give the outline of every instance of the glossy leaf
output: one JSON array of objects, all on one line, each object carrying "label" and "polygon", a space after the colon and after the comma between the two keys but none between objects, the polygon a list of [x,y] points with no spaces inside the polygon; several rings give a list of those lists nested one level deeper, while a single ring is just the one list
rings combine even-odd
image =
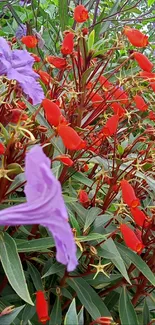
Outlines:
[{"label": "glossy leaf", "polygon": [[117,244],[117,247],[123,259],[123,256],[127,257],[131,263],[133,263],[139,270],[148,280],[151,284],[155,286],[155,277],[154,275],[148,266],[142,259],[141,257],[126,247],[120,244]]},{"label": "glossy leaf", "polygon": [[121,324],[128,325],[139,325],[136,313],[135,312],[134,308],[129,298],[129,296],[125,286],[122,289],[119,302],[119,312],[121,323]]},{"label": "glossy leaf", "polygon": [[75,324],[73,325],[78,325],[78,316],[76,310],[75,298],[74,298],[70,305],[65,317],[64,321],[64,325]]},{"label": "glossy leaf", "polygon": [[27,262],[28,266],[28,271],[32,279],[34,286],[36,290],[37,291],[42,290],[43,292],[43,286],[41,278],[40,273],[36,267],[32,264],[29,262]]},{"label": "glossy leaf", "polygon": [[109,311],[103,301],[98,295],[95,291],[84,279],[80,278],[69,278],[71,279],[67,279],[67,282],[74,290],[76,292],[79,299],[82,304],[87,310],[94,320],[99,317],[103,315],[109,316],[110,315]]},{"label": "glossy leaf", "polygon": [[61,325],[62,323],[62,315],[61,302],[59,297],[56,297],[56,299],[54,305],[52,309],[52,311],[50,315],[50,318],[49,325]]},{"label": "glossy leaf", "polygon": [[33,303],[29,294],[28,288],[27,286],[25,277],[21,261],[18,254],[17,249],[15,242],[11,236],[10,238],[10,235],[6,233],[0,233],[0,252],[1,262],[6,275],[10,284],[15,291],[23,300],[32,305],[33,305]]},{"label": "glossy leaf", "polygon": [[22,310],[25,306],[25,305],[18,307],[13,310],[10,314],[1,316],[0,319],[0,325],[9,325],[14,324],[14,321],[18,315]]}]

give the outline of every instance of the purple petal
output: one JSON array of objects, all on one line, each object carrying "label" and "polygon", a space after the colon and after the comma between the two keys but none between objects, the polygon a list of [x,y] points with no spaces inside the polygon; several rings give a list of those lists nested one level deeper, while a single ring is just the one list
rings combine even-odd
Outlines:
[{"label": "purple petal", "polygon": [[24,75],[20,73],[16,70],[12,68],[8,71],[7,76],[9,79],[13,79],[18,81],[22,88],[25,94],[26,94],[33,100],[33,104],[35,105],[41,103],[44,97],[44,93],[41,86],[35,79],[30,76]]},{"label": "purple petal", "polygon": [[55,254],[58,261],[66,265],[68,271],[72,271],[77,267],[76,248],[72,231],[68,222],[68,217],[66,208],[63,200],[60,183],[51,172],[50,167],[50,161],[43,152],[40,146],[37,145],[32,148],[26,157],[26,173],[27,183],[25,187],[25,191],[28,202],[0,211],[0,225],[40,224],[48,228],[52,234],[55,241],[57,253]]},{"label": "purple petal", "polygon": [[24,35],[25,37],[27,33],[27,29],[26,25],[22,24],[20,25],[19,25],[16,31],[15,37],[20,40]]}]

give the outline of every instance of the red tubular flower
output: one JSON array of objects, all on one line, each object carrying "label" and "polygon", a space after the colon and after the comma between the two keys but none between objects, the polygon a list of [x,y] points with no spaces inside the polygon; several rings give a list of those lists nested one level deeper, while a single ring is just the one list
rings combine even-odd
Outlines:
[{"label": "red tubular flower", "polygon": [[154,92],[155,90],[155,82],[150,82],[150,84],[149,84],[153,90]]},{"label": "red tubular flower", "polygon": [[5,147],[1,142],[0,144],[0,155],[3,155],[5,152]]},{"label": "red tubular flower", "polygon": [[86,21],[86,19],[87,21],[89,17],[88,12],[84,6],[83,5],[79,5],[75,8],[74,13],[74,20],[77,22],[82,23]]},{"label": "red tubular flower", "polygon": [[108,78],[103,77],[105,76],[100,76],[99,80],[100,84],[104,87],[102,88],[109,88],[113,85],[106,79]]},{"label": "red tubular flower", "polygon": [[21,101],[17,101],[16,104],[17,108],[23,110],[25,110],[27,107],[25,103]]},{"label": "red tubular flower", "polygon": [[23,36],[21,40],[21,42],[27,46],[29,48],[35,48],[38,42],[37,38],[36,37],[32,35],[27,35],[29,36]]},{"label": "red tubular flower", "polygon": [[155,82],[155,73],[145,71],[141,71],[139,74],[139,76],[146,80],[146,81]]},{"label": "red tubular flower", "polygon": [[112,104],[111,102],[111,106],[112,108],[114,113],[119,116],[119,118],[123,117],[124,116],[126,111],[125,110],[119,103],[115,102],[113,102]]},{"label": "red tubular flower", "polygon": [[77,133],[72,127],[66,125],[60,124],[57,129],[59,136],[61,137],[65,147],[70,150],[76,150],[80,149],[80,145],[83,144],[83,141]]},{"label": "red tubular flower", "polygon": [[91,101],[93,104],[93,108],[95,109],[103,102],[103,98],[97,93],[96,94],[93,90],[90,95],[91,98],[92,96]]},{"label": "red tubular flower", "polygon": [[38,75],[39,73],[40,78],[45,85],[49,85],[49,84],[51,80],[51,76],[46,72],[42,70],[37,71]]},{"label": "red tubular flower", "polygon": [[64,164],[70,167],[72,166],[74,162],[67,156],[65,155],[61,155],[56,157],[53,159],[53,161],[57,160],[62,162]]},{"label": "red tubular flower", "polygon": [[149,44],[148,40],[148,36],[147,36],[138,30],[136,29],[132,29],[131,27],[127,26],[125,26],[124,30],[124,34],[125,34],[132,45],[138,47],[145,47]]},{"label": "red tubular flower", "polygon": [[50,100],[46,98],[44,99],[43,99],[42,103],[45,113],[47,120],[51,125],[57,127],[59,124],[61,117],[61,113],[60,109],[55,103]]},{"label": "red tubular flower", "polygon": [[127,104],[129,100],[128,101],[128,97],[125,91],[117,87],[115,87],[113,91],[112,89],[112,93],[113,97],[119,101],[121,101],[122,104]]},{"label": "red tubular flower", "polygon": [[139,200],[136,196],[133,188],[128,182],[129,181],[123,180],[122,179],[121,184],[122,193],[123,201],[131,208],[135,208],[140,205],[140,201]]},{"label": "red tubular flower", "polygon": [[70,32],[66,34],[63,41],[61,48],[61,53],[65,55],[70,54],[73,52],[74,44],[73,40],[74,38],[74,34]]},{"label": "red tubular flower", "polygon": [[55,67],[59,69],[63,69],[66,68],[67,64],[67,62],[65,58],[63,58],[52,56],[47,56],[46,61],[47,59],[48,64],[49,63]]},{"label": "red tubular flower", "polygon": [[138,239],[138,238],[132,229],[127,226],[126,224],[122,224],[121,226],[120,224],[120,229],[123,236],[123,238],[127,247],[128,247],[132,250],[138,253],[141,253],[142,249],[143,251],[144,246],[141,240]]},{"label": "red tubular flower", "polygon": [[89,198],[87,192],[84,190],[80,190],[78,194],[78,198],[80,203],[83,205],[84,205],[89,202]]},{"label": "red tubular flower", "polygon": [[137,207],[136,208],[132,208],[130,209],[135,222],[138,226],[142,227],[147,228],[149,224],[148,219],[144,212],[142,211]]},{"label": "red tubular flower", "polygon": [[116,132],[118,125],[119,117],[118,115],[114,115],[108,119],[104,127],[101,129],[101,133],[106,136],[106,137],[111,136],[116,133]]},{"label": "red tubular flower", "polygon": [[49,318],[48,313],[48,305],[46,299],[45,301],[44,293],[41,291],[37,291],[36,294],[36,311],[38,316],[39,322],[43,323],[41,324],[46,324],[47,321],[51,319]]},{"label": "red tubular flower", "polygon": [[146,111],[148,109],[148,105],[147,105],[142,97],[138,95],[137,95],[133,97],[137,108],[141,111]]},{"label": "red tubular flower", "polygon": [[113,320],[112,317],[98,317],[96,320],[89,324],[92,325],[98,324],[103,325],[111,325]]},{"label": "red tubular flower", "polygon": [[153,68],[153,63],[149,61],[149,59],[143,54],[138,52],[134,52],[134,57],[141,69],[147,72],[151,72]]},{"label": "red tubular flower", "polygon": [[149,114],[148,118],[153,121],[155,121],[155,112],[151,112],[153,111],[149,112]]}]

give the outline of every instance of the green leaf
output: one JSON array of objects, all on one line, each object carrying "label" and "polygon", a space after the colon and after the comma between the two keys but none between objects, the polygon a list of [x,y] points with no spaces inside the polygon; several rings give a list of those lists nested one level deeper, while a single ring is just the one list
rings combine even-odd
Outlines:
[{"label": "green leaf", "polygon": [[64,325],[75,324],[73,325],[78,325],[78,318],[76,310],[75,298],[74,298],[70,305],[65,317],[64,321]]},{"label": "green leaf", "polygon": [[125,265],[123,260],[114,242],[111,238],[110,238],[106,240],[106,242],[102,244],[100,249],[99,250],[99,255],[104,257],[110,259],[112,262],[117,268],[126,280],[130,283],[131,283],[127,273]]},{"label": "green leaf", "polygon": [[148,0],[148,6],[150,6],[155,3],[155,0]]},{"label": "green leaf", "polygon": [[44,278],[50,275],[52,275],[60,272],[64,270],[65,269],[64,265],[61,264],[57,262],[56,262],[51,266],[50,266],[49,270],[41,277]]},{"label": "green leaf", "polygon": [[38,270],[32,263],[28,262],[27,261],[28,267],[28,271],[31,277],[36,290],[38,291],[41,290],[43,291],[43,287],[41,278],[40,274]]},{"label": "green leaf", "polygon": [[95,30],[92,30],[90,34],[89,33],[88,42],[88,50],[89,52],[92,48],[94,44],[95,34]]},{"label": "green leaf", "polygon": [[93,185],[93,181],[80,172],[75,173],[72,177],[74,179],[77,181],[79,182],[77,183],[81,183],[89,187],[91,187]]},{"label": "green leaf", "polygon": [[131,263],[133,263],[145,277],[149,280],[151,284],[155,286],[155,277],[154,275],[148,266],[142,259],[141,257],[132,251],[128,248],[122,245],[117,243],[117,247],[123,259],[123,256],[127,257]]},{"label": "green leaf", "polygon": [[82,304],[86,308],[88,312],[94,320],[97,318],[102,316],[103,315],[107,316],[111,316],[108,309],[107,308],[103,301],[95,291],[84,279],[80,278],[69,278],[71,279],[67,279],[67,283],[73,288]]},{"label": "green leaf", "polygon": [[47,237],[45,238],[37,239],[29,241],[26,240],[21,242],[22,241],[18,242],[18,240],[15,240],[17,245],[17,248],[18,252],[33,252],[45,250],[48,248],[51,248],[55,246],[54,241],[52,238],[53,237]]},{"label": "green leaf", "polygon": [[18,254],[16,244],[12,237],[5,232],[6,233],[1,232],[0,237],[0,252],[1,262],[4,269],[6,275],[10,284],[15,291],[23,300],[32,305],[33,305],[33,303],[29,294],[28,288],[27,286],[25,277],[21,261]]},{"label": "green leaf", "polygon": [[146,299],[145,298],[144,303],[142,315],[143,323],[142,321],[143,325],[148,325],[150,322],[150,314]]},{"label": "green leaf", "polygon": [[51,313],[50,318],[49,325],[61,325],[62,323],[62,312],[60,298],[58,297],[57,296]]},{"label": "green leaf", "polygon": [[58,9],[59,13],[60,25],[63,32],[66,28],[68,24],[68,0],[59,0],[58,3]]},{"label": "green leaf", "polygon": [[83,305],[78,314],[78,325],[84,325],[84,308]]},{"label": "green leaf", "polygon": [[[116,12],[117,14],[117,10],[120,3],[120,0],[116,0],[114,4],[114,5],[110,11],[107,15],[110,16],[115,14]],[[100,31],[100,33],[103,33],[108,30],[109,27],[111,23],[110,17],[109,20],[107,22],[103,23],[102,27]]]},{"label": "green leaf", "polygon": [[10,314],[1,316],[0,319],[0,325],[9,325],[13,324],[13,322],[18,315],[25,306],[25,305],[18,307],[13,310]]},{"label": "green leaf", "polygon": [[97,240],[103,240],[107,238],[108,234],[102,235],[104,234],[92,233],[86,236],[79,236],[77,237],[77,241],[82,242]]},{"label": "green leaf", "polygon": [[91,209],[87,210],[87,213],[85,223],[83,232],[84,230],[84,233],[87,229],[94,221],[101,211],[101,209],[96,207],[92,207]]},{"label": "green leaf", "polygon": [[123,286],[120,297],[119,304],[119,312],[121,323],[123,325],[139,325],[136,313],[135,312],[134,308],[129,298],[129,296],[125,286]]}]

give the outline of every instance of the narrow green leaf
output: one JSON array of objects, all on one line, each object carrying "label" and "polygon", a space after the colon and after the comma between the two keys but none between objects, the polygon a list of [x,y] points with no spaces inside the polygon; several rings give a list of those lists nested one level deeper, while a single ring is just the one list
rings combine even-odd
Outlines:
[{"label": "narrow green leaf", "polygon": [[75,298],[74,298],[70,305],[65,317],[64,321],[64,325],[75,324],[73,325],[78,325],[78,318],[76,310]]},{"label": "narrow green leaf", "polygon": [[68,24],[68,0],[59,0],[58,3],[59,16],[61,28],[63,32],[65,30]]},{"label": "narrow green leaf", "polygon": [[1,262],[4,269],[6,275],[10,284],[15,291],[23,300],[32,305],[33,305],[33,303],[29,294],[28,288],[27,286],[25,277],[21,261],[18,254],[16,244],[12,237],[5,232],[6,233],[1,232],[0,237],[0,252]]},{"label": "narrow green leaf", "polygon": [[78,325],[84,325],[84,308],[83,305],[78,314]]},{"label": "narrow green leaf", "polygon": [[15,240],[17,245],[17,248],[18,252],[33,252],[45,250],[48,248],[54,247],[55,246],[54,241],[52,238],[53,237],[45,237],[47,238],[42,238],[29,241],[26,241],[18,242],[18,240]]},{"label": "narrow green leaf", "polygon": [[111,316],[108,309],[107,308],[103,301],[95,291],[84,279],[80,278],[69,278],[71,279],[67,279],[67,283],[73,288],[82,304],[86,308],[88,312],[94,320],[97,318],[102,316],[103,315],[107,316]]},{"label": "narrow green leaf", "polygon": [[[117,268],[121,273],[126,280],[130,283],[130,282],[126,269],[124,262],[114,242],[110,237],[109,239],[107,239],[105,243],[102,244],[100,249],[99,250],[99,255],[104,257],[110,259],[112,262]],[[102,250],[103,248],[103,252]]]},{"label": "narrow green leaf", "polygon": [[97,240],[103,240],[107,238],[108,234],[102,235],[104,234],[92,233],[86,236],[79,236],[77,237],[77,241],[82,242]]},{"label": "narrow green leaf", "polygon": [[141,257],[132,251],[128,248],[121,244],[117,244],[117,247],[123,259],[123,256],[127,257],[131,263],[133,263],[145,277],[149,280],[151,284],[155,286],[155,277],[154,275],[148,266],[142,259]]},{"label": "narrow green leaf", "polygon": [[119,313],[122,325],[139,325],[136,313],[135,312],[134,308],[129,298],[128,293],[125,286],[122,289],[119,302]]},{"label": "narrow green leaf", "polygon": [[92,30],[90,34],[89,33],[88,42],[88,50],[89,52],[92,48],[94,44],[95,34],[95,30]]},{"label": "narrow green leaf", "polygon": [[44,278],[50,275],[52,275],[60,272],[64,270],[65,269],[64,265],[61,264],[57,262],[56,262],[51,266],[50,266],[49,270],[41,277]]},{"label": "narrow green leaf", "polygon": [[149,324],[151,319],[150,318],[150,313],[147,303],[146,299],[145,298],[144,303],[142,315],[143,323],[142,321],[143,325],[148,325]]},{"label": "narrow green leaf", "polygon": [[10,314],[1,316],[0,319],[0,325],[9,325],[13,324],[13,322],[18,315],[25,306],[25,305],[18,307],[13,310]]},{"label": "narrow green leaf", "polygon": [[85,223],[83,232],[84,230],[84,233],[87,229],[94,221],[97,217],[101,211],[101,209],[96,207],[92,207],[91,209],[87,210],[87,213]]},{"label": "narrow green leaf", "polygon": [[49,325],[61,325],[62,323],[62,314],[61,303],[59,297],[56,297],[56,299],[51,313],[50,318]]},{"label": "narrow green leaf", "polygon": [[148,0],[148,6],[152,6],[150,5],[154,4],[155,0]]},{"label": "narrow green leaf", "polygon": [[[115,15],[113,14],[117,13],[118,7],[120,3],[120,0],[116,0],[113,7],[112,8],[108,14],[108,16]],[[109,18],[108,21],[104,23],[103,23],[102,27],[100,31],[100,33],[103,33],[108,30],[109,27],[111,23],[111,21]]]},{"label": "narrow green leaf", "polygon": [[43,287],[41,278],[40,273],[38,270],[32,263],[28,262],[27,261],[28,267],[28,271],[31,277],[36,290],[39,291],[37,290],[42,290],[43,292]]}]

